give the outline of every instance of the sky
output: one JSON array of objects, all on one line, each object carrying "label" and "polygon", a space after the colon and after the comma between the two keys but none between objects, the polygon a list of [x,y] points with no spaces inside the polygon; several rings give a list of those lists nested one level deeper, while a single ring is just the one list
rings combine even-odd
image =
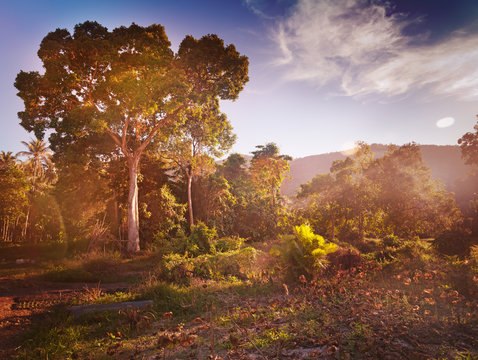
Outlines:
[{"label": "sky", "polygon": [[21,141],[28,141],[32,136],[19,125],[18,112],[23,110],[23,103],[16,95],[15,78],[19,71],[42,71],[41,63],[36,54],[43,37],[58,28],[65,28],[72,32],[75,25],[88,20],[99,22],[110,30],[122,25],[129,26],[132,22],[144,26],[156,23],[163,25],[175,51],[185,35],[201,36],[214,33],[249,58],[249,80],[237,101],[221,101],[221,110],[227,114],[237,136],[237,141],[232,151],[248,155],[258,145],[275,142],[283,153],[295,158],[348,149],[356,142],[405,144],[412,141],[422,144],[455,145],[459,137],[473,129],[478,111],[478,0],[149,0],[130,0],[37,1],[0,1],[0,50],[0,105],[1,111],[0,151],[24,151]]}]

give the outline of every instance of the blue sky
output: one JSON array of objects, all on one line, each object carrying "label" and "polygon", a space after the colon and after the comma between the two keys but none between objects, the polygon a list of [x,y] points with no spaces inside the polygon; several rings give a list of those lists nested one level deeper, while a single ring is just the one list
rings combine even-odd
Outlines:
[{"label": "blue sky", "polygon": [[228,116],[238,136],[234,151],[248,154],[257,145],[275,141],[284,153],[296,157],[341,150],[358,141],[401,144],[412,141],[424,144],[455,144],[458,138],[474,126],[478,109],[478,2],[465,0],[298,0],[191,0],[81,1],[20,1],[0,4],[0,44],[2,51],[0,73],[0,98],[2,129],[0,133],[0,150],[16,152],[23,150],[22,142],[32,137],[22,129],[16,114],[24,108],[13,85],[16,75],[20,71],[42,70],[36,54],[41,40],[49,32],[59,28],[73,29],[75,24],[94,19],[110,29],[133,22],[141,25],[162,24],[175,49],[187,33],[197,37],[214,32],[228,43],[233,43],[241,54],[248,55],[250,62],[250,81],[236,102],[222,102],[222,109]]}]

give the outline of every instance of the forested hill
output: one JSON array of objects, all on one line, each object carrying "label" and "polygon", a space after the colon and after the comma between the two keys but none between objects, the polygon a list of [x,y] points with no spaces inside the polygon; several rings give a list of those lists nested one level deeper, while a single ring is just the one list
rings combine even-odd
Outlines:
[{"label": "forested hill", "polygon": [[[426,165],[430,167],[432,176],[436,179],[440,179],[445,186],[447,190],[453,191],[456,180],[465,177],[467,173],[471,170],[470,166],[464,164],[459,146],[450,145],[446,146],[432,145],[421,145],[422,156]],[[331,165],[334,160],[345,159],[346,156],[339,152],[333,152],[324,154],[307,156],[308,157],[294,159],[291,163],[290,168],[290,179],[285,179],[283,183],[281,191],[283,195],[293,196],[300,187],[300,185],[310,180],[316,175],[320,173],[328,173]],[[381,157],[386,151],[387,145],[374,144],[370,146],[376,157]]]}]

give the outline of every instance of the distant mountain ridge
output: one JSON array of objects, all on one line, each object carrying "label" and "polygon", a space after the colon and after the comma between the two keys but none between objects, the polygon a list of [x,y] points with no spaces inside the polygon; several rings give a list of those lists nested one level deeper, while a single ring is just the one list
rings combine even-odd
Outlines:
[{"label": "distant mountain ridge", "polygon": [[[461,152],[458,145],[420,145],[423,159],[426,165],[430,168],[432,177],[441,181],[447,190],[452,191],[457,180],[465,177],[472,167],[465,164],[461,156]],[[295,159],[290,163],[290,179],[285,179],[282,185],[281,194],[292,197],[299,189],[301,184],[308,182],[315,176],[320,173],[329,173],[330,167],[333,161],[338,160],[342,160],[347,157],[340,152],[324,153]],[[387,145],[377,144],[372,144],[371,149],[376,158],[383,156],[387,149]]]}]

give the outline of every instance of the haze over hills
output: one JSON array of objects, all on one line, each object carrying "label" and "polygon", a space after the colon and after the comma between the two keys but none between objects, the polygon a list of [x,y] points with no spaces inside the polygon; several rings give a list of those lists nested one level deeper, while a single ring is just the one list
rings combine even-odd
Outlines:
[{"label": "haze over hills", "polygon": [[[471,171],[472,167],[464,164],[459,146],[455,145],[448,145],[444,146],[438,145],[420,145],[423,159],[426,165],[430,167],[431,173],[434,179],[439,179],[444,185],[447,190],[453,191],[456,181],[465,177]],[[295,159],[290,163],[290,179],[285,179],[281,189],[282,194],[288,196],[294,196],[300,185],[306,183],[319,173],[328,173],[332,162],[336,160],[342,160],[347,157],[340,152],[329,153],[309,156]],[[376,158],[383,156],[387,149],[387,145],[377,144],[372,144],[371,148],[374,153]]]}]

